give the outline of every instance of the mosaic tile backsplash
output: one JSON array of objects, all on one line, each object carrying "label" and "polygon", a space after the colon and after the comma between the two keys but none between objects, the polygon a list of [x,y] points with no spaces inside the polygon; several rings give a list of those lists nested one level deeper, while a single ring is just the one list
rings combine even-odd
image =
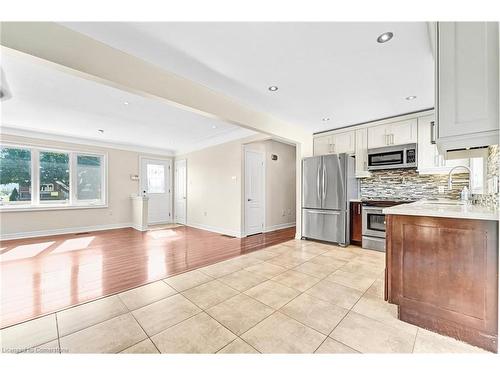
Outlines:
[{"label": "mosaic tile backsplash", "polygon": [[[468,173],[458,173],[453,175],[453,190],[448,189],[448,175],[420,175],[413,169],[392,169],[394,170],[373,171],[371,177],[360,179],[360,198],[399,199],[414,200],[434,198],[445,199],[459,199],[462,188],[468,184]],[[499,170],[499,155],[498,146],[489,146],[487,174],[489,179],[493,176],[498,176]],[[497,207],[499,201],[498,194],[474,194],[473,198],[478,204]],[[439,186],[443,186],[445,189],[443,194],[439,194]]]}]

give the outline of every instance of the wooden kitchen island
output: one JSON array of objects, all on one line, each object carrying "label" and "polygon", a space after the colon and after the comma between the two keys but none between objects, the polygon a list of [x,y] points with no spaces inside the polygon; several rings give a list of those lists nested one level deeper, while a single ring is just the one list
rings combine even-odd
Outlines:
[{"label": "wooden kitchen island", "polygon": [[498,212],[472,206],[466,207],[448,207],[439,209],[438,205],[429,203],[427,207],[421,202],[409,204],[385,209],[387,221],[386,236],[386,284],[385,297],[388,302],[399,305],[399,319],[406,322],[458,339],[493,352],[498,351]]}]

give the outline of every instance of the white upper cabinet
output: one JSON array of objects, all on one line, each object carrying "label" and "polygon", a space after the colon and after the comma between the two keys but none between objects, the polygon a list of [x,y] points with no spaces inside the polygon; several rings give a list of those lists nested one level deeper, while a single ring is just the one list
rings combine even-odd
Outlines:
[{"label": "white upper cabinet", "polygon": [[447,174],[450,170],[452,168],[459,165],[465,166],[469,165],[469,159],[461,159],[445,160],[443,156],[439,154],[434,141],[435,139],[435,132],[433,123],[435,119],[435,115],[431,115],[418,118],[418,147],[417,151],[418,155],[418,174]]},{"label": "white upper cabinet", "polygon": [[368,128],[368,148],[375,148],[401,144],[416,143],[417,141],[417,119],[412,119],[403,121],[380,125]]},{"label": "white upper cabinet", "polygon": [[332,135],[319,136],[314,138],[314,155],[337,154],[342,153],[355,154],[355,132],[353,131],[344,132],[336,133]]},{"label": "white upper cabinet", "polygon": [[437,145],[441,153],[450,150],[484,146],[498,143],[499,133],[499,31],[497,22],[439,22],[437,26],[436,92],[437,126]]},{"label": "white upper cabinet", "polygon": [[324,155],[330,153],[331,153],[331,141],[330,136],[318,136],[320,137],[315,137],[313,141],[313,152],[314,156],[320,155]]},{"label": "white upper cabinet", "polygon": [[343,132],[332,135],[333,153],[339,154],[340,153],[346,153],[351,154],[355,153],[355,131],[349,131],[347,132]]},{"label": "white upper cabinet", "polygon": [[417,143],[417,119],[412,119],[405,121],[397,122],[389,124],[390,129],[389,130],[390,134],[389,138],[393,145],[396,144],[400,144]]},{"label": "white upper cabinet", "polygon": [[368,128],[362,128],[355,131],[355,157],[356,161],[355,166],[355,175],[357,178],[368,177],[371,175],[368,171],[368,158],[367,154],[368,144]]},{"label": "white upper cabinet", "polygon": [[369,127],[367,132],[368,140],[368,148],[374,148],[383,147],[388,145],[387,129],[387,125],[379,125],[377,126]]}]

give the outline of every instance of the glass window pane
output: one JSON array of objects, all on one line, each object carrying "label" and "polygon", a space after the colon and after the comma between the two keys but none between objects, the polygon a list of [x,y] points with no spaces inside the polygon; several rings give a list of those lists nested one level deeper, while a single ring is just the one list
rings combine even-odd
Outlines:
[{"label": "glass window pane", "polygon": [[77,200],[101,200],[101,180],[102,176],[101,169],[101,157],[97,156],[77,155],[77,179],[76,183],[77,187]]},{"label": "glass window pane", "polygon": [[69,200],[69,180],[70,176],[69,169],[69,154],[66,153],[50,152],[45,151],[40,153],[40,201],[65,201]]},{"label": "glass window pane", "polygon": [[147,179],[148,193],[165,193],[165,181],[164,166],[162,165],[151,164],[147,164]]},{"label": "glass window pane", "polygon": [[0,154],[0,200],[2,204],[23,204],[30,203],[31,199],[31,151],[26,149],[13,148],[7,147],[1,147]]}]

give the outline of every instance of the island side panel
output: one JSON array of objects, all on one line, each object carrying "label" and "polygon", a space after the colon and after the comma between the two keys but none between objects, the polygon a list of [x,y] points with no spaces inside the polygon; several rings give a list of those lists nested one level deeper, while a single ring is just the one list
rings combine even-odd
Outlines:
[{"label": "island side panel", "polygon": [[498,222],[492,221],[397,215],[388,215],[389,222],[387,243],[390,249],[387,255],[388,287],[388,302],[399,304],[399,316],[401,320],[465,341],[492,351],[497,351],[498,289]]}]

